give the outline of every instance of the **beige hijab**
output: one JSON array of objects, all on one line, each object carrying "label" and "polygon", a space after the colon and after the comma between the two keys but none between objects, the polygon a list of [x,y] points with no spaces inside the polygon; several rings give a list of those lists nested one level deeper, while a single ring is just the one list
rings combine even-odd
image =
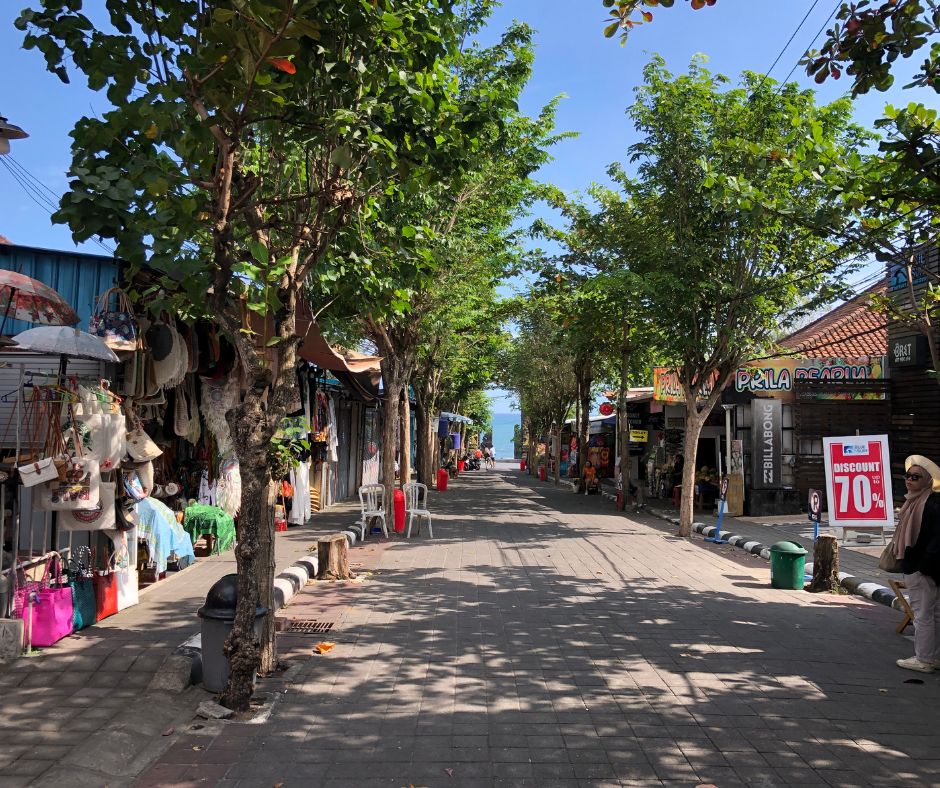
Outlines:
[{"label": "beige hijab", "polygon": [[898,515],[898,527],[894,538],[895,556],[899,559],[903,559],[907,547],[915,544],[920,533],[923,511],[928,498],[934,492],[929,485],[924,490],[914,493],[908,493]]}]

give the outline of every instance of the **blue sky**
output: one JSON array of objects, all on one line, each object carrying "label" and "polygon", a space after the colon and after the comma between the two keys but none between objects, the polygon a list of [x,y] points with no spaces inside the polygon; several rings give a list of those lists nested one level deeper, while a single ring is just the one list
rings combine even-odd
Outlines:
[{"label": "blue sky", "polygon": [[[625,48],[601,35],[605,14],[601,0],[509,0],[495,13],[484,39],[493,40],[514,18],[527,22],[537,31],[535,73],[522,99],[522,110],[534,114],[555,95],[566,94],[558,113],[559,129],[580,132],[577,138],[564,141],[555,149],[555,160],[544,168],[540,177],[571,193],[584,189],[593,181],[604,181],[606,166],[621,159],[636,137],[625,111],[651,52],[663,55],[672,70],[681,72],[697,52],[709,56],[711,69],[733,77],[747,69],[766,72],[811,5],[813,10],[770,76],[783,80],[839,3],[831,0],[720,0],[713,7],[694,11],[683,1],[673,8],[654,10],[654,22],[635,29]],[[5,4],[0,16],[0,66],[6,76],[0,96],[0,114],[30,132],[30,139],[13,142],[12,159],[56,193],[66,188],[65,172],[70,161],[68,132],[81,116],[107,110],[106,96],[87,91],[80,83],[65,86],[45,70],[41,54],[21,50],[22,34],[11,24],[26,0]],[[51,225],[47,213],[26,195],[4,166],[0,169],[0,233],[17,243],[63,249],[75,247],[66,228]],[[856,101],[856,119],[867,126],[881,115],[885,103],[906,103],[917,94],[899,89],[916,65],[917,58],[899,68],[895,89],[886,94],[873,93]],[[836,99],[846,88],[845,80],[825,83],[819,90],[821,100]],[[808,87],[812,82],[796,67],[791,78]],[[504,398],[495,402],[497,413],[509,410]],[[929,104],[936,97],[921,91],[919,98]],[[98,246],[85,245],[87,252],[102,253]]]}]

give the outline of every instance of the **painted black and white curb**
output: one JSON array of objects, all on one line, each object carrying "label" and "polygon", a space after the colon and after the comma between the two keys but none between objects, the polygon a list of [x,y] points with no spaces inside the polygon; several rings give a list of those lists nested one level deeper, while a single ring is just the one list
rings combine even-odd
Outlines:
[{"label": "painted black and white curb", "polygon": [[[853,594],[861,596],[904,613],[899,601],[891,589],[874,582],[865,580],[841,571],[838,575],[841,587]],[[721,535],[729,544],[766,560],[770,560],[770,548],[756,541],[725,531]],[[707,537],[713,536],[717,531],[717,527],[694,521],[692,527],[694,532]],[[669,512],[651,509],[650,513],[675,525],[679,525],[679,519]],[[806,574],[811,574],[814,566],[810,561],[805,568]]]}]

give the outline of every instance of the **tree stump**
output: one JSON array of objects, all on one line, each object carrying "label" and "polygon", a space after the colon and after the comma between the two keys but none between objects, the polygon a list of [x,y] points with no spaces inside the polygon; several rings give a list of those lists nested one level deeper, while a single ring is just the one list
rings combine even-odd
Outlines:
[{"label": "tree stump", "polygon": [[820,535],[816,541],[814,551],[814,564],[812,580],[808,590],[812,592],[838,592],[840,588],[838,576],[839,568],[839,550],[837,538],[832,535]]},{"label": "tree stump", "polygon": [[318,540],[318,580],[341,580],[354,579],[355,575],[350,569],[348,559],[348,543],[344,534],[335,534]]}]

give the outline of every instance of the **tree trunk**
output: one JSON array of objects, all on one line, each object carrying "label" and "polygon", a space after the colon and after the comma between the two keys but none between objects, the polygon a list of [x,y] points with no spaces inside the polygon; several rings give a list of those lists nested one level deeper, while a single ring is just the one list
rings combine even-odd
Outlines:
[{"label": "tree trunk", "polygon": [[[348,545],[346,537],[342,534],[334,534],[318,540],[317,546],[318,552],[318,567],[317,580],[342,580],[353,579],[357,576],[350,569],[348,558]],[[366,523],[363,528],[368,528],[370,524]]]},{"label": "tree trunk", "polygon": [[411,481],[411,416],[410,401],[408,391],[409,387],[407,383],[403,388],[400,407],[400,481],[402,486]]},{"label": "tree trunk", "polygon": [[[239,341],[241,359],[249,373],[249,387],[240,404],[226,414],[241,475],[242,496],[239,517],[239,536],[235,551],[238,579],[238,598],[232,631],[224,648],[231,667],[229,680],[221,698],[221,704],[236,711],[247,711],[253,690],[255,672],[269,673],[276,668],[277,660],[274,620],[274,588],[275,564],[273,515],[276,496],[276,480],[271,479],[268,452],[274,432],[295,395],[297,350],[296,321],[297,291],[289,288],[280,292],[283,307],[276,316],[276,331],[281,340],[276,349],[276,379],[272,379],[271,369],[264,363],[263,351],[251,353]],[[259,604],[269,612],[263,619],[260,642],[254,635],[256,611]]]},{"label": "tree trunk", "polygon": [[534,436],[534,427],[531,421],[526,424],[526,439],[527,473],[531,476],[538,472],[534,467],[534,463],[537,451],[536,440]]},{"label": "tree trunk", "polygon": [[430,447],[429,443],[430,423],[430,416],[419,394],[416,399],[415,417],[416,425],[415,469],[418,482],[429,485],[431,476],[430,465]]},{"label": "tree trunk", "polygon": [[[232,411],[236,417],[230,419],[234,444],[240,464],[242,487],[242,505],[239,518],[239,536],[235,549],[238,578],[238,598],[233,629],[224,647],[231,667],[230,677],[221,699],[222,705],[237,711],[247,710],[252,693],[255,672],[261,668],[263,635],[260,642],[255,636],[254,629],[257,603],[264,605],[264,584],[271,586],[269,597],[273,597],[273,512],[274,490],[267,463],[268,430],[262,400],[264,389],[253,384],[240,405]],[[269,606],[270,613],[266,618],[273,624],[273,609]]]},{"label": "tree trunk", "polygon": [[839,549],[837,537],[830,535],[820,535],[815,543],[814,552],[814,563],[812,581],[808,590],[812,592],[825,592],[834,593],[839,591],[840,585],[838,577],[839,569]]},{"label": "tree trunk", "polygon": [[684,465],[683,469],[680,514],[679,536],[687,537],[691,536],[694,511],[695,479],[696,462],[698,442],[707,414],[698,412],[693,397],[690,404],[687,400],[687,412],[684,445]]},{"label": "tree trunk", "polygon": [[393,496],[395,488],[395,459],[397,447],[397,436],[399,421],[400,398],[403,385],[403,368],[396,356],[385,356],[381,363],[385,396],[382,436],[383,440],[381,461],[382,473],[382,482],[385,487],[385,507],[387,522],[393,522]]},{"label": "tree trunk", "polygon": [[623,343],[621,347],[620,372],[620,380],[618,392],[617,410],[618,448],[622,481],[621,485],[620,510],[624,508],[630,481],[630,468],[629,437],[630,433],[628,400],[630,373],[630,366],[632,350],[629,341],[630,325],[625,323],[623,327]]},{"label": "tree trunk", "polygon": [[591,358],[586,358],[580,366],[580,372],[578,382],[578,390],[580,417],[580,421],[578,425],[578,457],[582,467],[586,458],[586,452],[589,441],[589,435],[591,399],[591,390],[593,383],[593,375]]},{"label": "tree trunk", "polygon": [[558,423],[558,431],[554,434],[553,467],[553,482],[556,487],[560,484],[560,469],[561,447],[561,432],[562,420],[560,419]]}]

